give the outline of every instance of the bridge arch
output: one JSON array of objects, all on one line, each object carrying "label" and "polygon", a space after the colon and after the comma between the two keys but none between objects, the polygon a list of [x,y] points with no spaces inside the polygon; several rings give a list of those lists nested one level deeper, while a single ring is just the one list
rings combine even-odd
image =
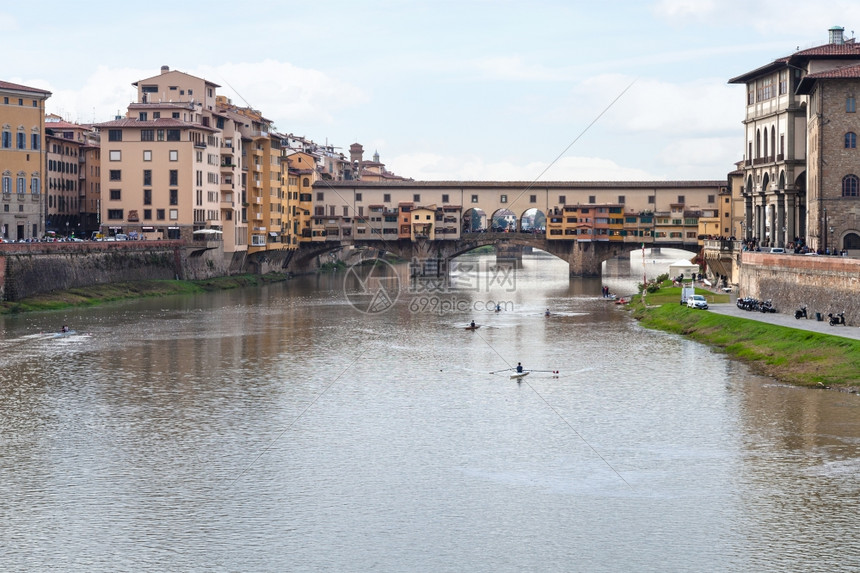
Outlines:
[{"label": "bridge arch", "polygon": [[492,213],[490,231],[493,232],[502,232],[506,231],[515,233],[518,228],[519,219],[513,211],[505,207],[501,207]]}]

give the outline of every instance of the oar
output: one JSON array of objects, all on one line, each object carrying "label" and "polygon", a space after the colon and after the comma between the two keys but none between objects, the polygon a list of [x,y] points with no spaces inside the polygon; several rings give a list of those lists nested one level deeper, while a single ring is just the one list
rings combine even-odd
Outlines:
[{"label": "oar", "polygon": [[510,368],[508,368],[500,370],[495,371],[491,371],[490,374],[493,374],[508,371],[515,369],[512,367]]},{"label": "oar", "polygon": [[529,370],[530,372],[549,373],[557,374],[560,372],[557,370]]}]

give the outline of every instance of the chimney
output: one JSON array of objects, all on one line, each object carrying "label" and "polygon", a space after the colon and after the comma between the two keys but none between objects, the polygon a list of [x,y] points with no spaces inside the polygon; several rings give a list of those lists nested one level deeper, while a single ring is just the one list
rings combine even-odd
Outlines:
[{"label": "chimney", "polygon": [[169,71],[169,66],[165,65],[162,65],[161,68],[161,74],[163,74]]},{"label": "chimney", "polygon": [[838,26],[834,26],[829,29],[829,44],[835,44],[840,45],[844,44],[844,28]]}]

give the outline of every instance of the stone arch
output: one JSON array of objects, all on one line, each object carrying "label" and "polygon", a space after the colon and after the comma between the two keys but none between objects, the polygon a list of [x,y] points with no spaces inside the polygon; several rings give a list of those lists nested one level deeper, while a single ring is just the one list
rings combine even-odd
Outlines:
[{"label": "stone arch", "polygon": [[490,230],[494,232],[505,232],[503,231],[513,232],[517,231],[520,220],[513,211],[505,207],[503,207],[496,210],[492,215],[490,222]]},{"label": "stone arch", "polygon": [[462,229],[461,230],[461,234],[468,233],[487,231],[487,215],[480,207],[473,207],[464,212],[461,218]]},{"label": "stone arch", "polygon": [[841,239],[841,248],[846,250],[855,251],[860,250],[860,234],[856,231],[846,231],[843,235]]},{"label": "stone arch", "polygon": [[520,230],[524,232],[545,232],[547,215],[539,209],[532,207],[522,212],[520,216]]}]

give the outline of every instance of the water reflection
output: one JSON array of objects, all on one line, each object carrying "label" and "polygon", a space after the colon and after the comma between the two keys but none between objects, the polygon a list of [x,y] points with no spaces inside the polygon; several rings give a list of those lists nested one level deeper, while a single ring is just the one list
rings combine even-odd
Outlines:
[{"label": "water reflection", "polygon": [[[606,280],[569,280],[565,263],[528,256],[511,283],[490,280],[493,271],[479,257],[475,288],[435,293],[467,302],[467,309],[414,309],[414,298],[435,294],[402,288],[396,303],[384,312],[358,312],[345,293],[359,286],[341,274],[317,275],[256,289],[116,304],[97,308],[0,319],[4,335],[0,355],[0,494],[6,510],[0,528],[7,547],[0,559],[2,570],[113,571],[117,570],[466,571],[578,570],[589,571],[785,571],[860,568],[854,530],[858,499],[858,415],[855,395],[787,388],[751,374],[748,369],[700,345],[669,334],[641,329],[625,312],[599,296],[604,283],[618,293],[635,288],[637,280],[609,262]],[[535,373],[519,384],[498,371],[518,362],[560,373]],[[42,336],[60,322],[72,325],[86,335],[59,340]],[[513,304],[500,314],[476,305],[492,299]],[[483,326],[475,332],[462,329],[472,318]]]}]

